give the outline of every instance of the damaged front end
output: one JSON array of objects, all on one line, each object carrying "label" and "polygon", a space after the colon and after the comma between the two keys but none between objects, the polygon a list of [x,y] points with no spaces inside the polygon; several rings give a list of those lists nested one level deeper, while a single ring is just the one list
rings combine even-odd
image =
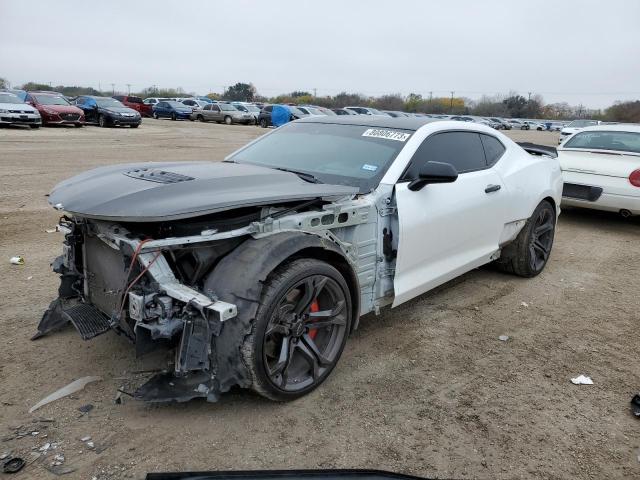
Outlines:
[{"label": "damaged front end", "polygon": [[201,287],[205,275],[220,257],[242,242],[250,232],[250,226],[224,232],[204,231],[196,235],[151,239],[138,232],[134,234],[121,225],[107,222],[62,217],[60,229],[65,232],[63,254],[53,262],[53,270],[60,275],[59,297],[52,302],[39,324],[35,339],[71,323],[85,341],[113,329],[135,343],[137,355],[142,355],[162,346],[175,349],[174,369],[155,376],[137,390],[134,396],[146,401],[185,401],[195,397],[205,397],[211,401],[217,400],[220,390],[216,380],[215,347],[214,337],[219,336],[223,323],[237,316],[237,306],[203,294]]}]

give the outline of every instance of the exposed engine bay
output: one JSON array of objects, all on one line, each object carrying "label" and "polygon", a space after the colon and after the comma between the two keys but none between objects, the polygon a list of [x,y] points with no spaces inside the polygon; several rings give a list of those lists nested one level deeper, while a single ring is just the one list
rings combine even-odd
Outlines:
[{"label": "exposed engine bay", "polygon": [[[63,254],[52,263],[54,271],[60,275],[59,297],[51,303],[38,328],[37,338],[71,323],[85,341],[112,330],[135,344],[136,355],[141,356],[160,348],[175,350],[172,369],[156,375],[134,393],[138,399],[155,402],[185,401],[199,396],[215,402],[221,393],[236,385],[248,387],[251,381],[240,354],[244,339],[250,333],[252,320],[260,301],[261,283],[284,260],[303,255],[326,260],[338,268],[354,293],[353,318],[383,305],[374,301],[375,270],[378,262],[376,209],[369,199],[347,198],[340,202],[314,198],[301,202],[240,208],[193,218],[154,222],[113,222],[74,215],[61,217],[60,230],[64,232]],[[384,248],[390,251],[394,248],[391,237],[387,234]],[[388,296],[393,284],[386,283]],[[393,256],[386,251],[388,260],[393,263]]]}]

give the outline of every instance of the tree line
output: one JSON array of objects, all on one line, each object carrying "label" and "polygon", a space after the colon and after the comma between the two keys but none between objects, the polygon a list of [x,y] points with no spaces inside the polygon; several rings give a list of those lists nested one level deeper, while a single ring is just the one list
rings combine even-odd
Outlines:
[{"label": "tree line", "polygon": [[[543,98],[539,95],[525,97],[514,92],[505,95],[491,96],[484,96],[477,100],[461,97],[427,97],[414,93],[404,96],[400,94],[388,94],[376,97],[355,93],[342,92],[332,96],[315,96],[310,92],[301,90],[270,97],[261,96],[252,83],[239,82],[225,89],[222,94],[210,93],[207,97],[218,100],[245,101],[259,101],[273,103],[309,104],[332,108],[338,108],[350,105],[366,106],[384,110],[440,114],[473,115],[488,117],[527,118],[538,118],[564,120],[578,118],[590,118],[611,121],[640,123],[640,100],[634,101],[618,102],[603,110],[587,109],[580,105],[572,106],[565,102],[545,104]],[[25,90],[53,90],[68,96],[89,95],[103,95],[108,96],[119,92],[100,90],[90,87],[41,84],[32,81],[18,87]],[[152,86],[130,94],[142,97],[178,97],[195,95],[180,88],[159,88]],[[0,88],[8,88],[8,83],[0,77]]]}]

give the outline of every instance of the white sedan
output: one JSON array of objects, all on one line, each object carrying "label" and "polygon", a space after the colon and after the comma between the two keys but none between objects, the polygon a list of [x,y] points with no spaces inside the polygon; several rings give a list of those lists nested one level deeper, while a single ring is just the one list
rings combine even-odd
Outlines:
[{"label": "white sedan", "polygon": [[623,216],[640,215],[640,125],[615,124],[584,128],[567,139],[558,149],[558,159],[562,168],[564,185],[562,205],[616,212],[620,212]]},{"label": "white sedan", "polygon": [[585,128],[600,125],[602,121],[592,120],[574,120],[567,125],[560,129],[560,135],[558,141],[559,145],[570,136],[580,131]]}]

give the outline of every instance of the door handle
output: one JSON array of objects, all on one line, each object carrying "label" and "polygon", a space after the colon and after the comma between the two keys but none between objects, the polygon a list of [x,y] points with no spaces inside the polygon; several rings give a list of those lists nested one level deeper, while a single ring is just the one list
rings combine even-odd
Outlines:
[{"label": "door handle", "polygon": [[495,185],[489,184],[485,189],[485,193],[490,193],[495,192],[501,189],[501,185]]}]

